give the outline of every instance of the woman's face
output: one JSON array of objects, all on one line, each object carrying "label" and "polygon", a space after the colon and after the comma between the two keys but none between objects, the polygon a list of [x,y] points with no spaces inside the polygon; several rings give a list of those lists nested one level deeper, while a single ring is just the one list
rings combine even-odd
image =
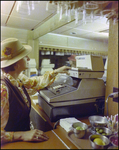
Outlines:
[{"label": "woman's face", "polygon": [[25,57],[18,61],[20,71],[21,71],[25,70],[29,68],[29,62],[27,62],[31,59],[27,56],[25,56]]}]

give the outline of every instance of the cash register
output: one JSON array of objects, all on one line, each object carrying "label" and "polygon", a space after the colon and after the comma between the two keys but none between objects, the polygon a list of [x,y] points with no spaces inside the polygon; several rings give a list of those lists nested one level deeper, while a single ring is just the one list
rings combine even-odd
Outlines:
[{"label": "cash register", "polygon": [[101,56],[86,55],[82,55],[80,56],[76,56],[76,68],[71,68],[69,71],[69,75],[63,74],[58,74],[54,83],[44,89],[39,91],[38,98],[38,102],[48,116],[52,123],[53,122],[60,120],[59,119],[67,117],[82,117],[92,115],[103,115],[104,111],[105,97],[105,85],[103,80],[102,77],[104,73],[104,67],[103,60]]}]

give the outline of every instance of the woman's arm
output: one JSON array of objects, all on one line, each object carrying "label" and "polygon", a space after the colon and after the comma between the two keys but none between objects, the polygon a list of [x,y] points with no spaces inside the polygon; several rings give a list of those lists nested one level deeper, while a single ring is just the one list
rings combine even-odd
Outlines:
[{"label": "woman's arm", "polygon": [[54,73],[64,73],[68,74],[68,70],[72,68],[67,66],[63,66],[59,68],[54,70]]},{"label": "woman's arm", "polygon": [[56,69],[53,71],[46,71],[44,75],[40,76],[35,76],[30,78],[23,74],[21,74],[20,73],[19,78],[23,83],[24,85],[27,90],[27,93],[28,91],[29,95],[33,95],[34,94],[41,89],[42,89],[53,83],[57,74],[60,73],[64,73],[68,74],[68,70],[71,68],[67,66],[62,66],[64,67],[61,67],[57,69]]}]

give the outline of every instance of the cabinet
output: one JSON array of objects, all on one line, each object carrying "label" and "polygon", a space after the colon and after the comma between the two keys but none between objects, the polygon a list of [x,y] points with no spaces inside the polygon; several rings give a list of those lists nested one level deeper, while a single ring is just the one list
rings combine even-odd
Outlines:
[{"label": "cabinet", "polygon": [[39,53],[39,66],[40,68],[38,69],[41,69],[41,64],[43,59],[50,59],[50,63],[53,64],[55,64],[55,67],[53,69],[59,68],[60,67],[64,65],[68,65],[67,62],[68,64],[67,60],[68,62],[68,57],[71,55],[65,55],[65,52],[63,56],[62,54],[60,55],[55,54],[58,52],[48,51],[48,53],[45,51],[40,50]]}]

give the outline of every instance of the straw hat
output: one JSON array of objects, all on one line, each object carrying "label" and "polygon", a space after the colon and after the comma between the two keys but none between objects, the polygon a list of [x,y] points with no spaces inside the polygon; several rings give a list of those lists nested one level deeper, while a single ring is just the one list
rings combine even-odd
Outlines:
[{"label": "straw hat", "polygon": [[14,38],[9,38],[7,39],[6,39],[1,42],[1,68],[3,68],[11,65],[18,61],[30,53],[32,49],[32,47],[28,45],[22,45],[20,41],[18,39]]}]

